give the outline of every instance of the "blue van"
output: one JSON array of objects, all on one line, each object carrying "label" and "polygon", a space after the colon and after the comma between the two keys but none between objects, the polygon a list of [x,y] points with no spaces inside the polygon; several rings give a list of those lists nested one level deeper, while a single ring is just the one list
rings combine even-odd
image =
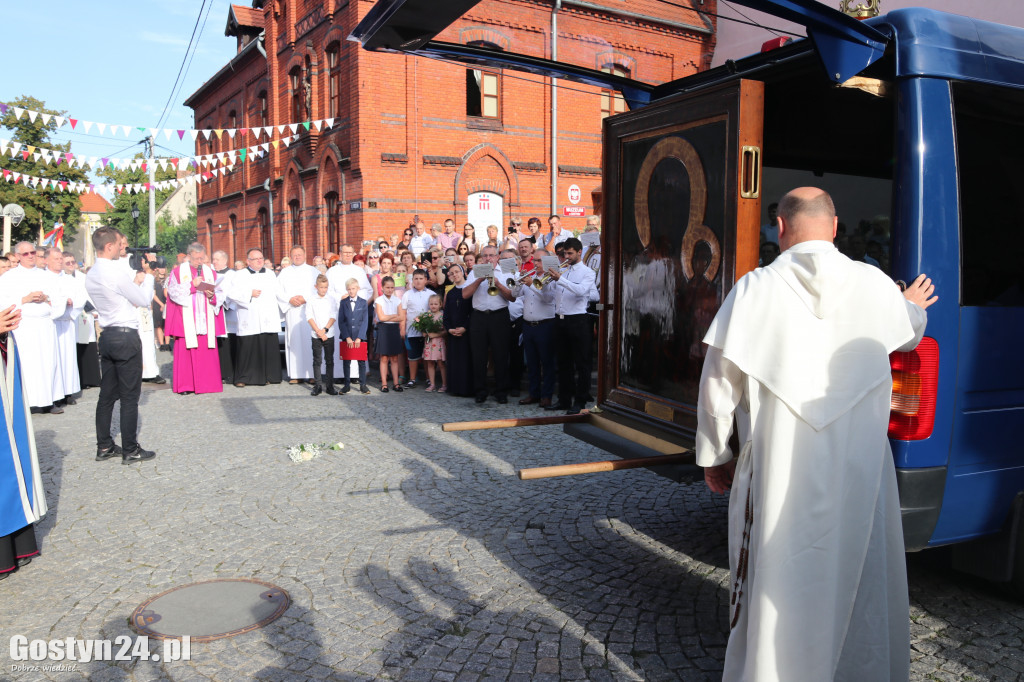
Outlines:
[{"label": "blue van", "polygon": [[[832,193],[844,229],[837,240],[850,257],[873,260],[896,280],[910,281],[921,272],[934,279],[940,299],[930,310],[926,339],[915,351],[892,356],[894,391],[889,433],[896,462],[907,551],[952,544],[955,567],[1024,590],[1024,457],[1016,430],[1024,423],[1024,363],[1014,350],[1024,339],[1024,30],[925,9],[898,10],[862,23],[810,0],[737,0],[808,26],[809,37],[672,82],[653,85],[541,59],[436,41],[434,36],[476,3],[471,0],[431,1],[431,26],[410,21],[420,0],[381,0],[352,34],[368,49],[389,49],[529,71],[620,90],[632,110],[604,120],[604,188],[598,413],[566,424],[565,431],[625,458],[685,452],[694,442],[696,389],[703,357],[698,340],[736,279],[757,265],[759,234],[769,204],[793,186],[816,185]],[[682,478],[687,468],[661,466],[658,473]],[[652,293],[673,309],[652,312]],[[655,279],[637,274],[660,272],[656,291],[644,289]]]}]

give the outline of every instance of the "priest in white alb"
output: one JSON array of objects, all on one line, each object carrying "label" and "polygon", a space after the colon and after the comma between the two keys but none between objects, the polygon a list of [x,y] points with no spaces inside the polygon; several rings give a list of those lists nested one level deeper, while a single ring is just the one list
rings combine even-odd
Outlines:
[{"label": "priest in white alb", "polygon": [[305,249],[300,245],[294,245],[290,253],[290,265],[282,269],[277,278],[277,299],[285,324],[285,345],[286,373],[291,384],[312,378],[312,350],[309,324],[303,312],[305,303],[311,299],[315,293],[315,281],[319,273],[313,266],[306,263]]},{"label": "priest in white alb", "polygon": [[64,272],[64,252],[55,246],[46,250],[46,267],[54,276],[59,296],[54,302],[55,316],[54,321],[58,347],[58,370],[60,375],[63,397],[58,404],[76,404],[75,395],[81,391],[77,352],[77,318],[81,314],[86,302],[86,294],[84,282]]},{"label": "priest in white alb", "polygon": [[65,310],[66,299],[61,301],[54,274],[38,267],[35,247],[29,242],[19,242],[14,248],[20,264],[0,277],[0,310],[14,304],[21,313],[21,323],[13,333],[19,345],[22,373],[30,408],[34,411],[61,414],[64,410],[56,403],[64,398],[63,386],[58,365],[58,348],[54,319]]},{"label": "priest in white alb", "polygon": [[356,251],[353,246],[346,244],[341,247],[339,261],[327,271],[326,275],[330,285],[330,293],[339,301],[348,296],[346,283],[350,279],[355,279],[359,286],[358,296],[364,300],[371,301],[373,297],[373,291],[366,272],[364,268],[352,262]]},{"label": "priest in white alb", "polygon": [[[852,261],[833,246],[837,220],[831,197],[819,188],[795,188],[780,201],[778,211],[780,255],[772,264],[741,277],[724,301],[704,340],[708,345],[698,400],[697,463],[705,468],[706,483],[715,493],[729,491],[730,631],[722,679],[795,682],[833,680],[907,680],[909,675],[909,607],[901,518],[894,464],[887,436],[892,381],[888,355],[895,350],[913,350],[923,335],[934,288],[923,274],[904,293],[878,268]],[[733,453],[728,443],[735,419],[740,453]]]},{"label": "priest in white alb", "polygon": [[209,265],[204,264],[206,249],[200,242],[189,244],[186,260],[172,269],[168,276],[166,288],[170,305],[166,308],[165,335],[174,337],[173,356],[172,390],[180,394],[223,392],[219,358],[217,348],[217,336],[225,331],[222,307],[225,296],[222,288],[215,285],[217,275]]}]

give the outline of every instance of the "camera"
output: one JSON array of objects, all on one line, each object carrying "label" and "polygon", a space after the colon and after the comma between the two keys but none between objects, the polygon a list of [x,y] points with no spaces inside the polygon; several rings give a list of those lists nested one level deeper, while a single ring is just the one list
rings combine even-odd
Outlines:
[{"label": "camera", "polygon": [[[160,250],[160,246],[151,246],[149,247],[128,247],[126,250],[128,254],[129,263],[132,269],[138,272],[143,272],[143,262],[145,259],[145,254],[150,253],[157,254]],[[155,263],[152,267],[156,267]]]}]

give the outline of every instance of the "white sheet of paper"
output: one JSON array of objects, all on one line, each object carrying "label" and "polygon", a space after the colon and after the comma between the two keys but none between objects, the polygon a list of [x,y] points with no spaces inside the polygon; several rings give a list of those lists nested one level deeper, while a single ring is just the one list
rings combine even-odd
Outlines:
[{"label": "white sheet of paper", "polygon": [[557,256],[542,256],[542,267],[545,272],[551,269],[559,269],[560,262]]},{"label": "white sheet of paper", "polygon": [[494,267],[489,264],[478,263],[473,266],[473,273],[478,279],[490,277],[493,273]]},{"label": "white sheet of paper", "polygon": [[508,258],[499,260],[499,267],[503,273],[514,273],[518,268],[518,264],[516,260],[511,258]]},{"label": "white sheet of paper", "polygon": [[581,234],[579,237],[584,250],[591,246],[600,244],[600,232],[590,232]]}]

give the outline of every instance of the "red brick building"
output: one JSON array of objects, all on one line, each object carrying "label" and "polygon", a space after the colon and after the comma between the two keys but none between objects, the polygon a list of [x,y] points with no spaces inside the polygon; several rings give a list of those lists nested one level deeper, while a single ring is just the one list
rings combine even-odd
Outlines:
[{"label": "red brick building", "polygon": [[[334,118],[333,127],[299,129],[300,139],[288,147],[278,146],[261,159],[249,159],[198,188],[198,233],[201,240],[237,259],[251,246],[261,246],[276,263],[292,243],[303,243],[311,253],[337,252],[339,245],[399,233],[416,213],[429,225],[453,216],[458,226],[472,221],[482,237],[487,224],[508,225],[509,218],[562,214],[570,186],[578,186],[584,216],[600,209],[601,123],[605,115],[626,109],[623,100],[612,92],[561,80],[553,104],[551,79],[517,71],[480,70],[424,58],[369,52],[345,38],[374,4],[368,0],[254,0],[253,7],[231,5],[225,34],[237,39],[239,53],[185,102],[194,110],[196,128],[231,130]],[[653,0],[562,0],[556,14],[558,60],[610,71],[652,84],[673,80],[707,67],[714,47],[714,0],[679,0],[675,5],[690,5],[710,13],[704,14]],[[485,0],[437,37],[442,41],[497,46],[503,50],[551,58],[552,0]],[[197,155],[251,146],[253,137],[227,135],[197,138]],[[562,226],[582,229],[585,217],[566,217]],[[555,145],[551,137],[553,117],[558,123]]]}]

